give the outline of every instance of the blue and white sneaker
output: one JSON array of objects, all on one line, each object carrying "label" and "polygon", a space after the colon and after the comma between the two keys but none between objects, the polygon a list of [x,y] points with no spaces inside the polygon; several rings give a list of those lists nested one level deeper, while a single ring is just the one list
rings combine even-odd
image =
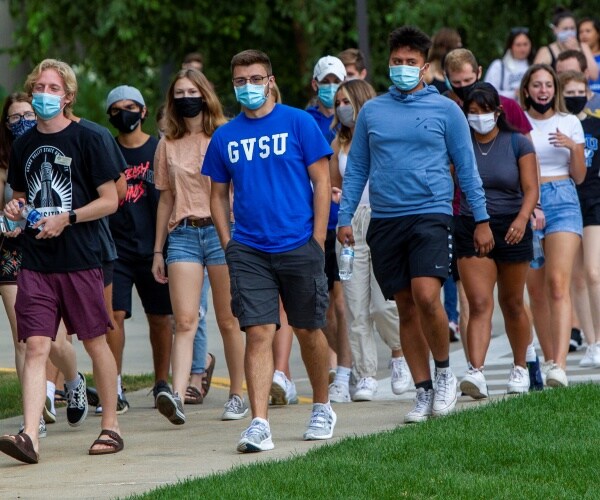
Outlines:
[{"label": "blue and white sneaker", "polygon": [[260,418],[254,418],[249,426],[241,435],[241,439],[237,446],[237,451],[243,453],[256,452],[272,450],[274,446],[268,421]]}]

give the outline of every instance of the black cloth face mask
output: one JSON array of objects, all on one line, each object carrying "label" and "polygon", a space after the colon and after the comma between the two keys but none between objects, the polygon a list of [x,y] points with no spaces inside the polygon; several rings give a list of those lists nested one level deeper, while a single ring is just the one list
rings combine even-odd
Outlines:
[{"label": "black cloth face mask", "polygon": [[141,121],[141,111],[136,112],[127,110],[119,109],[117,113],[109,117],[109,122],[120,132],[125,134],[133,132]]},{"label": "black cloth face mask", "polygon": [[177,98],[173,99],[175,110],[179,116],[186,118],[191,118],[197,116],[202,110],[204,106],[204,100],[200,97],[185,97],[181,98]]}]

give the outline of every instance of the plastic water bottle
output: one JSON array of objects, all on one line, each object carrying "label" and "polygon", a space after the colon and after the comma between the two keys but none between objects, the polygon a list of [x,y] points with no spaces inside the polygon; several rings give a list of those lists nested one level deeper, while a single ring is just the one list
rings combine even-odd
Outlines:
[{"label": "plastic water bottle", "polygon": [[344,245],[340,253],[339,266],[339,272],[340,280],[345,281],[350,280],[352,276],[353,268],[354,254],[354,250],[352,246]]},{"label": "plastic water bottle", "polygon": [[533,259],[530,264],[531,269],[539,269],[544,265],[545,261],[544,251],[541,242],[541,236],[542,232],[538,230],[533,230]]},{"label": "plastic water bottle", "polygon": [[[21,214],[23,218],[27,220],[27,221],[31,226],[38,222],[42,217],[41,213],[35,209],[33,205],[29,204],[25,204],[19,203],[21,210]],[[43,228],[43,224],[37,228],[40,232]]]}]

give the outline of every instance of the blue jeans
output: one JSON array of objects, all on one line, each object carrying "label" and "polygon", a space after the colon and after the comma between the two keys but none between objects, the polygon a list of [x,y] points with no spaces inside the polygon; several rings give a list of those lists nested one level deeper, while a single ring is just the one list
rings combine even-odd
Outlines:
[{"label": "blue jeans", "polygon": [[207,272],[205,267],[204,272],[204,276],[199,312],[199,319],[197,331],[194,338],[192,366],[191,371],[192,374],[202,374],[206,369],[205,363],[206,361],[208,349],[207,344],[207,333],[206,318],[208,303],[208,295],[210,288],[210,284]]},{"label": "blue jeans", "polygon": [[443,286],[444,294],[444,307],[449,321],[452,322],[458,323],[459,319],[457,286],[452,276],[449,276],[447,280],[445,281]]}]

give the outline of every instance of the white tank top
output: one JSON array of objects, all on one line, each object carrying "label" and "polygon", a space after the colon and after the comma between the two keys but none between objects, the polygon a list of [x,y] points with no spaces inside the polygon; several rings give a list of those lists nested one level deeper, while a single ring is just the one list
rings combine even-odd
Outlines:
[{"label": "white tank top", "polygon": [[[338,162],[340,174],[343,178],[345,174],[348,156],[341,148],[338,154]],[[369,193],[369,184],[368,179],[363,192],[359,204],[364,205],[370,206]],[[342,194],[343,197],[343,191]]]}]

